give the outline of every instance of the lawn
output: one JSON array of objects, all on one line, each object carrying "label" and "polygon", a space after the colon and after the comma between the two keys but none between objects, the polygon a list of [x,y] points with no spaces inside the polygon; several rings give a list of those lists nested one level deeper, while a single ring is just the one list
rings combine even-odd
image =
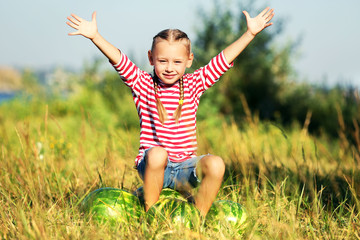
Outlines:
[{"label": "lawn", "polygon": [[222,157],[227,167],[224,182],[216,200],[230,200],[238,202],[246,208],[248,216],[246,228],[242,235],[202,226],[195,229],[178,229],[162,226],[154,227],[133,221],[115,226],[99,224],[88,219],[79,211],[79,205],[89,192],[102,187],[114,187],[133,191],[143,184],[133,167],[134,159],[137,154],[139,131],[136,124],[127,124],[128,119],[136,120],[137,116],[130,97],[121,112],[111,111],[103,98],[95,92],[82,94],[66,99],[18,99],[0,104],[0,202],[2,210],[0,214],[0,238],[5,239],[199,239],[317,239],[360,239],[360,223],[360,167],[359,146],[347,140],[339,126],[339,138],[335,139],[325,135],[315,136],[308,133],[307,128],[312,119],[310,113],[303,124],[294,124],[285,128],[278,124],[260,121],[251,114],[240,123],[225,121],[220,117],[198,121],[198,132],[199,154],[213,153]]}]

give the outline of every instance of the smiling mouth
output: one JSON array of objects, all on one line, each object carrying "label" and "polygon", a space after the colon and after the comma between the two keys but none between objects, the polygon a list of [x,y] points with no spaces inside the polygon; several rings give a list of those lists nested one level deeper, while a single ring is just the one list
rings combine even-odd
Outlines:
[{"label": "smiling mouth", "polygon": [[168,79],[174,78],[176,75],[177,74],[163,74],[164,77]]}]

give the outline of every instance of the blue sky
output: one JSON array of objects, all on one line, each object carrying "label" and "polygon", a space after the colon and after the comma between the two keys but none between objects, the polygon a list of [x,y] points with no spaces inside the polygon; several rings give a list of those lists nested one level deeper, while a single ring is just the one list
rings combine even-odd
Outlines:
[{"label": "blue sky", "polygon": [[[98,1],[92,0],[64,1],[33,0],[0,1],[0,66],[28,67],[37,69],[55,66],[81,68],[85,61],[90,61],[95,57],[101,55],[91,42],[79,36],[73,37],[66,36],[72,30],[65,24],[67,16],[73,12],[86,19],[90,19],[92,12],[96,9],[99,28],[99,32],[109,41],[127,53],[135,56],[135,62],[140,65],[146,65],[146,55],[151,43],[152,36],[164,28],[178,28],[188,33],[191,39],[195,39],[194,30],[197,26],[197,13],[199,8],[207,10],[212,9],[213,0],[163,0],[149,1],[143,0],[133,1],[111,0]],[[318,0],[314,1],[306,0],[302,1],[280,0],[258,0],[259,11],[263,6],[268,5],[275,8],[276,18],[285,20],[286,26],[279,41],[302,39],[296,58],[293,62],[300,79],[321,84],[350,83],[360,87],[360,69],[359,65],[360,47],[360,31],[358,13],[360,6],[360,0],[332,1]],[[239,1],[221,0],[225,3],[232,5],[237,9]],[[256,15],[257,11],[250,11],[251,15]]]}]

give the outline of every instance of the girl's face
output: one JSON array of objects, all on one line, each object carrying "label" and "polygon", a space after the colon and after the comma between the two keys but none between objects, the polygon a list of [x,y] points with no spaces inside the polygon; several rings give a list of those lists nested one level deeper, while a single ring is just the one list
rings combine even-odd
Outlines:
[{"label": "girl's face", "polygon": [[173,84],[183,76],[187,67],[188,69],[192,64],[193,58],[193,54],[188,52],[186,45],[181,41],[170,42],[166,40],[158,40],[153,50],[148,52],[148,55],[150,63],[154,67],[156,75],[166,84]]}]

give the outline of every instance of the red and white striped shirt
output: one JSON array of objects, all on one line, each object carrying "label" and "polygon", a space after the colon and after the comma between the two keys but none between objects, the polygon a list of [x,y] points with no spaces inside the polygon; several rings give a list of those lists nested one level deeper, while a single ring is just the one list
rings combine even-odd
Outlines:
[{"label": "red and white striped shirt", "polygon": [[220,54],[216,56],[205,66],[190,74],[183,75],[184,99],[181,115],[178,123],[176,123],[173,114],[178,106],[180,93],[178,81],[172,85],[168,85],[160,81],[158,91],[158,95],[168,114],[168,120],[162,124],[159,119],[156,103],[153,78],[150,74],[139,69],[126,55],[122,53],[120,61],[114,67],[127,86],[131,88],[134,100],[140,120],[140,142],[139,153],[135,160],[136,166],[143,156],[143,152],[147,149],[154,146],[161,146],[167,150],[170,161],[177,162],[181,162],[196,156],[197,147],[196,134],[196,113],[198,108],[200,97],[207,89],[217,82],[221,75],[231,68],[233,64],[228,64],[222,51]]}]

